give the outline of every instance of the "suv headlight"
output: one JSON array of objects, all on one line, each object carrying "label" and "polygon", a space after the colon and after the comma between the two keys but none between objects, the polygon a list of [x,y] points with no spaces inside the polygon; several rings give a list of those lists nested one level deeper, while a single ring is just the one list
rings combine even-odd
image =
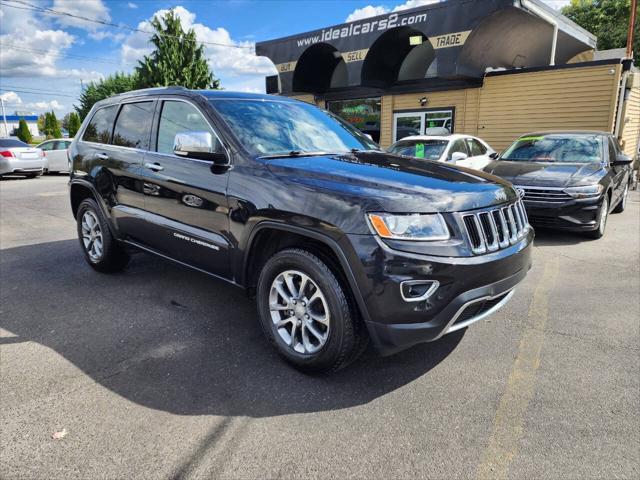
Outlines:
[{"label": "suv headlight", "polygon": [[590,198],[595,198],[601,195],[604,189],[604,188],[600,183],[595,185],[583,186],[575,187],[571,187],[564,189],[564,192],[568,194],[577,199]]},{"label": "suv headlight", "polygon": [[445,240],[450,238],[449,230],[443,217],[439,214],[416,214],[400,215],[384,213],[370,213],[368,216],[370,223],[376,233],[384,238],[405,240],[424,241],[428,241]]}]

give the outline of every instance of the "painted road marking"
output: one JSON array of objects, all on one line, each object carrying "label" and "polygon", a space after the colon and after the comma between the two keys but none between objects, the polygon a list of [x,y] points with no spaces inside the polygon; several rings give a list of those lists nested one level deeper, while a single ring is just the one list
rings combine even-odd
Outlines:
[{"label": "painted road marking", "polygon": [[519,442],[524,433],[524,418],[535,390],[536,373],[540,363],[540,354],[544,339],[544,331],[548,316],[549,304],[548,294],[553,288],[559,267],[558,257],[554,256],[545,265],[542,277],[535,291],[528,315],[532,325],[526,328],[521,341],[518,353],[494,419],[494,428],[488,445],[477,473],[478,479],[502,479],[506,478],[510,464],[517,453]]}]

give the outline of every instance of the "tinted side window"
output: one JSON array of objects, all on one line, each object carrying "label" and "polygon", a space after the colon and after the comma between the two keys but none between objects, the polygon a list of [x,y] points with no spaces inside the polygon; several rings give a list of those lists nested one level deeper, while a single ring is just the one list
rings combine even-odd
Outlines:
[{"label": "tinted side window", "polygon": [[451,160],[453,153],[459,152],[467,154],[467,149],[466,149],[464,140],[460,139],[455,141],[450,150],[448,155],[448,159]]},{"label": "tinted side window", "polygon": [[113,144],[120,146],[147,150],[149,146],[153,116],[153,102],[140,102],[136,103],[128,103],[123,105],[118,116],[115,127],[113,137]]},{"label": "tinted side window", "polygon": [[100,143],[109,143],[114,120],[117,109],[117,106],[113,105],[113,106],[104,107],[96,111],[86,128],[82,138],[85,141]]},{"label": "tinted side window", "polygon": [[54,142],[48,142],[44,143],[37,148],[39,148],[44,151],[48,151],[53,150]]},{"label": "tinted side window", "polygon": [[468,138],[467,140],[467,144],[470,154],[470,156],[480,156],[485,154],[487,150],[486,149],[478,140],[472,138]]},{"label": "tinted side window", "polygon": [[164,101],[162,109],[158,130],[157,152],[171,155],[173,151],[174,140],[177,133],[199,131],[203,131],[210,132],[213,138],[214,145],[214,151],[219,152],[224,151],[215,134],[201,113],[192,105],[184,102],[176,101]]}]

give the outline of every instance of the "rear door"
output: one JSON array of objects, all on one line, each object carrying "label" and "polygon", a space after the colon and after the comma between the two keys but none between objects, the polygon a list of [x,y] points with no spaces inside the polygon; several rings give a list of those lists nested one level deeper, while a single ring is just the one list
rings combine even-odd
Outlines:
[{"label": "rear door", "polygon": [[78,154],[83,156],[83,165],[102,199],[111,210],[112,217],[122,238],[140,238],[144,233],[144,223],[142,215],[144,211],[144,199],[141,172],[145,150],[149,146],[155,101],[131,101],[120,105],[110,105],[97,110],[84,131],[82,139],[78,143]]},{"label": "rear door", "polygon": [[146,217],[148,221],[149,234],[145,239],[145,244],[151,248],[170,257],[223,277],[229,277],[228,253],[230,244],[228,240],[229,219],[226,192],[230,170],[218,171],[212,168],[213,162],[177,156],[172,152],[176,133],[209,131],[214,139],[214,147],[222,152],[227,152],[212,123],[197,105],[185,99],[169,98],[159,102],[152,151],[146,155],[143,169]]}]

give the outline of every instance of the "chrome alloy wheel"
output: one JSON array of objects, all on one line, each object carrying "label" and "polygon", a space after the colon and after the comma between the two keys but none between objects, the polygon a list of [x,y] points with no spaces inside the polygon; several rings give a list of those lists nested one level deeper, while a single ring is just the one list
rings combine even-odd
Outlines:
[{"label": "chrome alloy wheel", "polygon": [[90,210],[88,210],[83,213],[81,224],[82,234],[82,239],[84,247],[91,260],[94,262],[101,260],[103,253],[103,238],[98,219],[95,213]]},{"label": "chrome alloy wheel", "polygon": [[308,275],[296,270],[288,270],[279,274],[273,281],[270,289],[269,300],[269,308],[272,321],[280,338],[295,352],[303,354],[313,354],[319,351],[327,342],[329,331],[330,314],[327,300],[318,286]]}]

